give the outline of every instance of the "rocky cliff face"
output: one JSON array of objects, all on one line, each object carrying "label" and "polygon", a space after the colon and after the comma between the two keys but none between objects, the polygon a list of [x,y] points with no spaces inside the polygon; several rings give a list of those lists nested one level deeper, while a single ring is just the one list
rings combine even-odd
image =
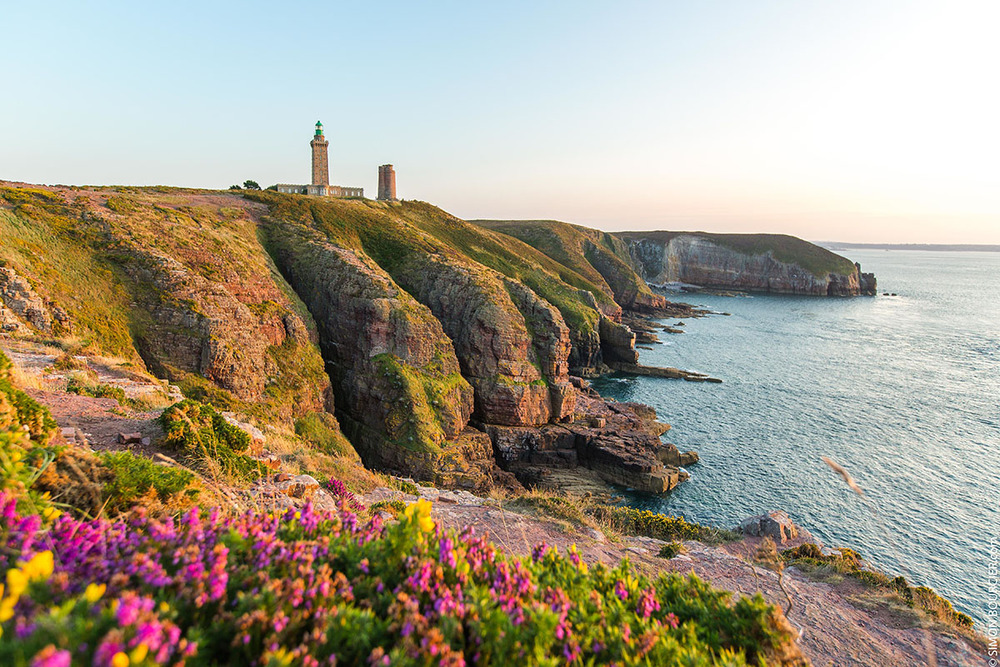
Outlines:
[{"label": "rocky cliff face", "polygon": [[274,418],[290,419],[310,411],[322,411],[329,401],[329,382],[311,335],[307,312],[297,313],[294,295],[277,273],[258,240],[255,206],[238,198],[213,194],[89,189],[0,187],[0,258],[11,265],[0,270],[0,299],[6,312],[19,314],[20,327],[8,326],[12,333],[73,334],[101,353],[132,360],[134,364],[178,382],[211,383],[234,401],[252,403]]},{"label": "rocky cliff face", "polygon": [[395,284],[389,275],[367,256],[329,242],[322,234],[295,224],[273,224],[269,229],[270,248],[280,269],[308,306],[320,329],[320,343],[333,383],[338,415],[345,431],[367,464],[433,479],[443,451],[469,444],[460,442],[473,409],[473,389],[463,377],[452,344],[431,311]]},{"label": "rocky cliff face", "polygon": [[[622,321],[624,307],[638,311],[664,305],[629,267],[624,243],[607,235],[578,233],[575,260],[587,277],[518,240],[465,222],[427,204],[340,200],[258,193],[252,202],[238,194],[158,189],[0,189],[0,289],[5,327],[17,335],[72,333],[93,340],[99,350],[124,356],[177,383],[200,399],[288,420],[313,411],[335,411],[344,433],[369,466],[474,490],[536,478],[547,465],[565,467],[566,433],[572,433],[572,468],[588,469],[608,481],[658,492],[673,487],[681,477],[673,459],[658,458],[659,442],[638,405],[626,410],[594,396],[570,371],[636,363],[635,335]],[[529,458],[531,472],[520,469],[526,458],[506,453],[534,441],[543,442]],[[53,252],[38,257],[38,229]],[[31,238],[18,236],[25,219],[36,227]]]},{"label": "rocky cliff face", "polygon": [[[643,278],[652,285],[678,282],[713,288],[825,296],[844,296],[876,293],[875,275],[860,272],[860,267],[839,256],[797,239],[789,250],[778,244],[792,237],[776,237],[774,248],[768,248],[767,242],[745,247],[734,247],[704,235],[680,233],[665,236],[661,233],[631,232],[620,235],[628,245],[631,255]],[[796,259],[795,252],[807,250],[802,255],[802,259]]]},{"label": "rocky cliff face", "polygon": [[428,306],[453,342],[463,375],[474,388],[476,418],[487,423],[514,425],[540,425],[572,414],[574,393],[568,380],[569,332],[559,311],[522,285],[490,270],[439,255],[413,255],[393,273],[395,277],[419,302]]}]

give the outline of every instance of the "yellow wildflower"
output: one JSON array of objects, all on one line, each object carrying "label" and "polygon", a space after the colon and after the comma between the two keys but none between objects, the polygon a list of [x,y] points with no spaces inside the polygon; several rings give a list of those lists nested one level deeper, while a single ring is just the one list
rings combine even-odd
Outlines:
[{"label": "yellow wildflower", "polygon": [[411,519],[415,518],[421,531],[427,533],[433,530],[435,525],[433,519],[430,517],[432,505],[425,499],[421,498],[417,502],[412,504],[407,507],[404,513],[406,518]]},{"label": "yellow wildflower", "polygon": [[22,567],[24,574],[28,580],[33,581],[45,580],[52,574],[54,562],[53,561],[53,555],[51,551],[45,551],[36,554]]},{"label": "yellow wildflower", "polygon": [[7,573],[6,579],[9,599],[17,600],[27,587],[28,581],[28,577],[20,570],[16,568],[11,568]]},{"label": "yellow wildflower", "polygon": [[146,658],[148,651],[148,646],[144,643],[140,643],[136,648],[132,650],[130,656],[131,662],[137,664],[142,662]]},{"label": "yellow wildflower", "polygon": [[13,616],[13,608],[17,601],[17,598],[7,598],[0,601],[0,623],[5,622]]},{"label": "yellow wildflower", "polygon": [[106,590],[106,584],[98,584],[92,583],[87,586],[84,595],[85,599],[92,604],[97,602],[104,594]]},{"label": "yellow wildflower", "polygon": [[128,667],[130,663],[129,657],[123,652],[119,651],[112,657],[111,663],[112,667]]},{"label": "yellow wildflower", "polygon": [[48,521],[52,521],[59,517],[62,513],[61,511],[53,507],[47,507],[42,511],[42,515],[44,519]]}]

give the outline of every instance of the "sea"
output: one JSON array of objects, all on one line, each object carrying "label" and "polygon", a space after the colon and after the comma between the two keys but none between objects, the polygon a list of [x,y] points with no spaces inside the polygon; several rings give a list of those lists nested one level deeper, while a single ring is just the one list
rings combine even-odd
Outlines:
[{"label": "sea", "polygon": [[[827,546],[854,548],[880,570],[935,589],[984,628],[988,611],[990,567],[995,574],[1000,543],[1000,253],[862,249],[842,253],[877,274],[879,297],[825,298],[756,294],[728,296],[684,292],[670,297],[720,314],[684,320],[683,334],[660,334],[661,344],[640,352],[640,363],[702,372],[723,379],[722,385],[657,378],[607,376],[594,383],[603,396],[649,404],[673,427],[663,438],[682,450],[697,450],[702,460],[688,469],[691,478],[665,497],[625,493],[627,504],[722,527],[734,527],[743,517],[782,509]],[[825,455],[848,470],[865,494],[859,497],[822,459]]]}]

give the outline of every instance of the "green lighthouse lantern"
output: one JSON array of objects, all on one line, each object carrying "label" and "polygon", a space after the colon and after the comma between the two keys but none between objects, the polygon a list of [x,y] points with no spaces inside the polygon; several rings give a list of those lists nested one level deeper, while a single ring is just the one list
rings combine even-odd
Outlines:
[{"label": "green lighthouse lantern", "polygon": [[316,125],[315,135],[318,136],[323,136],[323,127],[321,122],[317,120]]}]

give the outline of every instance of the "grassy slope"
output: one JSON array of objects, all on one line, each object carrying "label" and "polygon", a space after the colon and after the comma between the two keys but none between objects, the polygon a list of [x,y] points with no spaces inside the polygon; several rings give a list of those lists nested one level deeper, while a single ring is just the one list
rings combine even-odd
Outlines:
[{"label": "grassy slope", "polygon": [[[132,249],[149,249],[171,256],[202,277],[225,286],[234,296],[257,314],[297,312],[311,330],[316,330],[308,313],[274,267],[257,237],[257,226],[245,202],[238,197],[199,190],[160,188],[49,189],[0,187],[0,260],[28,279],[43,298],[67,310],[73,322],[73,338],[57,330],[62,343],[91,353],[120,358],[138,369],[144,367],[134,340],[147,324],[147,316],[131,304],[152,287],[135,284],[123,267],[136,260]],[[267,388],[265,402],[243,406],[225,391],[196,376],[183,377],[182,388],[224,408],[235,408],[265,418],[294,415],[303,393],[323,386],[327,381],[319,351],[312,345],[304,352],[273,345],[268,351],[281,371]]]},{"label": "grassy slope", "polygon": [[475,224],[519,239],[564,266],[602,287],[606,295],[622,302],[637,294],[651,294],[650,289],[634,270],[627,248],[621,240],[611,234],[594,229],[552,220],[475,220]]},{"label": "grassy slope", "polygon": [[775,259],[787,263],[794,263],[817,276],[825,277],[828,273],[851,274],[856,269],[850,260],[802,239],[784,234],[720,234],[700,232],[648,231],[636,231],[634,232],[614,232],[615,236],[626,241],[645,239],[665,244],[677,236],[684,235],[703,237],[719,245],[747,255],[757,255],[771,252]]},{"label": "grassy slope", "polygon": [[558,308],[570,329],[578,333],[596,330],[600,315],[581,298],[579,290],[590,291],[601,302],[611,301],[603,288],[585,277],[516,239],[492,232],[457,218],[434,206],[421,202],[386,203],[367,200],[332,199],[326,200],[266,192],[250,194],[251,198],[267,205],[272,218],[288,221],[298,221],[320,229],[335,243],[363,251],[391,275],[411,253],[436,252],[484,265],[524,284]]}]

